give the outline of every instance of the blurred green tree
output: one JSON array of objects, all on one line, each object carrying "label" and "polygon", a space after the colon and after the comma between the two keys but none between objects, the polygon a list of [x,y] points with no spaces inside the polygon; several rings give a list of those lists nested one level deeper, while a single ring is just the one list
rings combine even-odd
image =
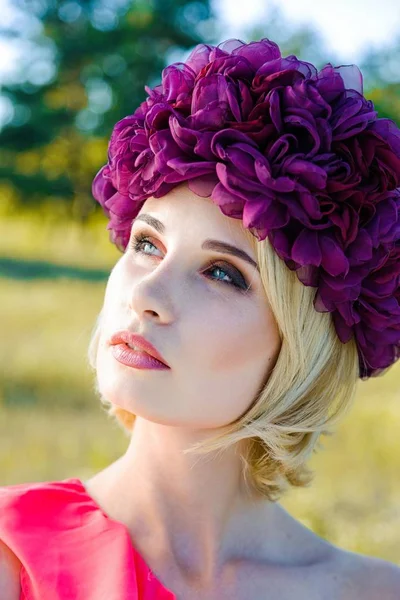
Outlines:
[{"label": "blurred green tree", "polygon": [[388,47],[380,49],[374,48],[365,54],[360,66],[364,76],[365,86],[365,95],[374,102],[374,106],[378,112],[379,116],[389,118],[393,120],[400,126],[400,34],[395,41]]},{"label": "blurred green tree", "polygon": [[[1,131],[0,196],[4,204],[8,199],[12,205],[46,203],[58,209],[62,207],[84,223],[88,215],[99,208],[91,197],[91,181],[98,168],[105,162],[107,142],[114,123],[134,110],[146,96],[143,86],[159,84],[162,67],[171,62],[181,60],[199,42],[217,43],[227,37],[211,10],[209,0],[13,0],[20,14],[12,27],[0,29],[0,34],[19,39],[25,51],[16,80],[2,87],[2,95],[8,98],[13,109],[13,116]],[[321,68],[325,63],[341,64],[339,60],[325,49],[323,40],[316,30],[308,26],[296,27],[286,22],[279,7],[275,5],[250,29],[235,36],[246,41],[267,37],[278,43],[283,55],[295,54]],[[390,118],[400,124],[400,38],[389,48],[371,50],[359,66],[364,74],[364,94],[373,101],[380,116]]]},{"label": "blurred green tree", "polygon": [[0,32],[10,38],[18,38],[27,49],[15,81],[3,86],[2,93],[13,105],[13,116],[1,131],[0,194],[13,198],[15,203],[30,204],[45,201],[55,204],[62,204],[83,222],[96,207],[91,195],[91,181],[95,172],[106,160],[107,140],[116,121],[133,112],[146,96],[144,84],[152,86],[160,82],[162,69],[171,59],[179,60],[197,44],[212,38],[215,24],[208,0],[62,0],[15,0],[15,6],[19,12],[14,25]]}]

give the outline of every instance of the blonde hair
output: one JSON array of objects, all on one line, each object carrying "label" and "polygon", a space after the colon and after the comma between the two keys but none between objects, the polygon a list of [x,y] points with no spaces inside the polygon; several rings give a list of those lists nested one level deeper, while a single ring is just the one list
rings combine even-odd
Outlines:
[{"label": "blonde hair", "polygon": [[[359,367],[357,347],[354,338],[344,345],[339,339],[333,324],[331,313],[318,313],[313,304],[316,288],[305,286],[277,255],[268,240],[257,241],[251,233],[247,232],[254,246],[266,295],[279,329],[282,345],[274,367],[247,412],[236,421],[220,429],[217,436],[194,445],[184,452],[202,455],[212,452],[222,452],[233,445],[240,444],[245,482],[255,492],[275,502],[289,486],[305,487],[311,483],[314,474],[305,464],[314,450],[321,434],[332,435],[332,429],[351,407],[356,392],[359,375]],[[129,435],[134,427],[135,415],[109,402],[100,395],[101,400],[109,416],[115,419]],[[88,349],[88,357],[91,367],[95,369],[98,343],[101,330],[101,316],[100,312]]]}]

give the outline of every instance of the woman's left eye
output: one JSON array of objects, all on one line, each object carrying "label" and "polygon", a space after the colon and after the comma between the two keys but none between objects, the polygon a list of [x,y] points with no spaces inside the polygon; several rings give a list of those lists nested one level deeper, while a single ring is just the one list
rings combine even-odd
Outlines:
[{"label": "woman's left eye", "polygon": [[[230,285],[243,291],[247,291],[249,287],[244,277],[236,268],[232,267],[227,263],[217,264],[219,263],[213,263],[208,266],[207,272],[218,271],[225,274],[225,277],[221,278],[216,278],[217,281]],[[147,245],[152,246],[157,249],[155,245],[150,241],[148,237],[142,234],[134,235],[133,236],[130,246],[134,251],[135,253],[139,253],[152,256],[152,254],[144,251],[143,247]],[[229,279],[229,282],[226,278],[226,275]]]}]

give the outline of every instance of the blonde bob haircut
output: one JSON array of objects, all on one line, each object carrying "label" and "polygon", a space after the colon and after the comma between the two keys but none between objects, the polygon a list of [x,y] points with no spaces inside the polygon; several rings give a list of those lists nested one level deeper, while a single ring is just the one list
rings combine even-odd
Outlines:
[{"label": "blonde bob haircut", "polygon": [[[278,326],[282,344],[276,363],[246,413],[234,422],[218,430],[218,435],[206,441],[195,444],[183,452],[203,455],[213,452],[222,452],[230,446],[238,444],[240,448],[245,484],[255,492],[275,502],[290,486],[307,487],[315,475],[305,464],[316,447],[321,434],[332,435],[332,429],[347,412],[353,403],[359,379],[358,353],[354,338],[344,345],[338,338],[330,313],[318,313],[313,305],[316,288],[304,286],[277,254],[267,239],[259,241],[250,233],[258,260],[263,287]],[[116,421],[129,436],[134,429],[135,415],[109,402],[99,394],[96,376],[95,389],[108,415]],[[98,344],[101,328],[101,312],[99,313],[88,348],[89,365],[95,370]]]}]

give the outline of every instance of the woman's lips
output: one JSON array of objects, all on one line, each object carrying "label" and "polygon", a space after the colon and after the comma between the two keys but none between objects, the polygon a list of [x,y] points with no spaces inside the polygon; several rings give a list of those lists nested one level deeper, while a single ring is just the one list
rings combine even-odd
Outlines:
[{"label": "woman's lips", "polygon": [[134,348],[136,352],[144,352],[163,364],[168,367],[167,361],[164,358],[153,345],[141,335],[132,332],[128,330],[121,330],[114,333],[109,340],[108,344],[112,345],[125,344],[132,349]]},{"label": "woman's lips", "polygon": [[148,369],[169,370],[169,367],[152,356],[143,351],[137,351],[132,349],[125,343],[119,343],[111,346],[111,353],[117,361],[127,366],[138,369]]}]

